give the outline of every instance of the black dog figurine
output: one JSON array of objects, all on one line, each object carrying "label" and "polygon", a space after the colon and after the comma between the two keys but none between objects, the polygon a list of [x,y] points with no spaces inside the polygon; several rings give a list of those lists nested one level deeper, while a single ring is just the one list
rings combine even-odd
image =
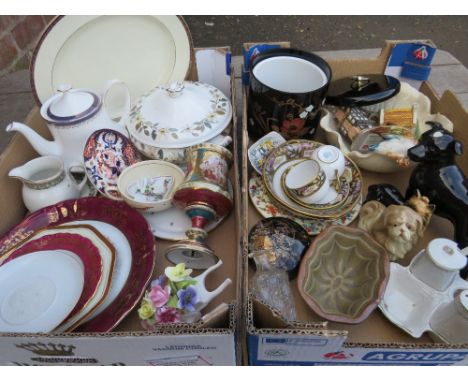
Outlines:
[{"label": "black dog figurine", "polygon": [[[408,150],[408,157],[413,161],[418,163],[412,173],[406,194],[407,198],[414,194],[417,189],[431,201],[436,207],[434,212],[438,215],[447,218],[455,225],[455,240],[462,249],[468,246],[468,180],[460,168],[455,162],[455,155],[461,155],[463,150],[462,144],[458,141],[437,122],[426,122],[433,127],[421,135],[418,144]],[[462,272],[464,278],[468,275],[468,265]]]}]

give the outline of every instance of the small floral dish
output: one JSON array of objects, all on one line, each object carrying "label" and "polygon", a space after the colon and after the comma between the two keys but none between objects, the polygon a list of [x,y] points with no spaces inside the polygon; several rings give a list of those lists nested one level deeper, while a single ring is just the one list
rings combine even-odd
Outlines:
[{"label": "small floral dish", "polygon": [[301,225],[289,219],[280,217],[264,218],[256,223],[249,233],[249,257],[253,257],[255,252],[262,251],[267,257],[269,263],[277,268],[285,270],[291,274],[297,267],[305,251],[308,247],[310,243],[310,239],[307,233]]},{"label": "small floral dish", "polygon": [[198,321],[201,317],[201,310],[207,306],[211,300],[223,292],[226,287],[233,282],[228,278],[212,292],[208,291],[205,286],[205,279],[210,273],[222,265],[222,261],[219,259],[218,263],[207,269],[200,275],[196,277],[191,277],[192,269],[187,269],[184,263],[180,263],[175,266],[166,268],[164,274],[157,279],[152,281],[150,290],[146,292],[142,300],[138,313],[144,329],[151,330],[162,324],[187,323],[192,323]]},{"label": "small floral dish", "polygon": [[[343,137],[340,133],[338,124],[334,119],[332,113],[324,108],[325,112],[320,122],[320,127],[324,132],[329,143],[337,147],[347,156],[357,164],[362,169],[380,173],[388,173],[400,171],[406,168],[401,166],[390,156],[381,154],[377,152],[371,152],[363,153],[356,150],[352,150],[350,144]],[[426,121],[435,121],[441,123],[447,131],[453,132],[453,123],[447,118],[440,113],[434,114],[430,114],[431,104],[430,99],[407,83],[401,82],[400,92],[395,96],[382,103],[363,107],[363,109],[369,112],[378,112],[382,109],[394,109],[410,107],[417,104],[418,115],[416,127],[416,131],[417,135],[422,134],[426,128]]]},{"label": "small floral dish", "polygon": [[121,200],[119,194],[113,189],[108,188],[116,186],[118,177],[128,167],[140,161],[140,155],[128,138],[118,132],[108,129],[103,129],[95,132],[89,137],[85,145],[83,156],[83,160],[87,176],[98,192],[105,196],[115,200]]},{"label": "small floral dish", "polygon": [[273,131],[264,136],[251,145],[248,151],[248,157],[251,164],[254,169],[258,174],[262,174],[262,169],[264,160],[269,153],[274,148],[278,146],[286,141],[279,133]]},{"label": "small floral dish", "polygon": [[385,249],[374,240],[364,231],[355,228],[334,226],[329,228],[318,236],[307,251],[301,263],[297,280],[299,292],[304,300],[316,314],[324,318],[333,321],[351,324],[357,324],[366,319],[377,306],[385,290],[389,275],[389,260]]},{"label": "small floral dish", "polygon": [[126,203],[135,208],[147,212],[158,212],[166,210],[172,206],[172,198],[175,190],[183,181],[185,177],[184,172],[176,165],[168,162],[157,160],[150,160],[137,163],[124,170],[120,176],[117,183],[117,187],[108,187],[108,190],[116,193],[120,195]]},{"label": "small floral dish", "polygon": [[249,194],[252,204],[263,218],[276,217],[285,217],[294,221],[302,226],[309,235],[317,235],[331,225],[347,225],[354,221],[358,216],[362,203],[362,199],[357,203],[353,209],[337,219],[332,220],[328,220],[317,218],[304,218],[296,215],[281,207],[276,205],[272,200],[265,187],[260,176],[254,174],[249,181]]}]

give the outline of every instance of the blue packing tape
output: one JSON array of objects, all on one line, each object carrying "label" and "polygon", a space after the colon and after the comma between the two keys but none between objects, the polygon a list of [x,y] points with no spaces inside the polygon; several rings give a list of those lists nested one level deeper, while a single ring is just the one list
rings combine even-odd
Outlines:
[{"label": "blue packing tape", "polygon": [[230,52],[228,52],[225,57],[226,57],[226,73],[229,77],[231,74],[231,67],[232,53]]}]

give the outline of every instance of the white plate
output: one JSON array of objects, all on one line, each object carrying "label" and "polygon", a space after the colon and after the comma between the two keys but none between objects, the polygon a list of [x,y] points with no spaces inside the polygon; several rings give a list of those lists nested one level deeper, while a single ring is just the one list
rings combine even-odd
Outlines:
[{"label": "white plate", "polygon": [[109,293],[111,281],[111,276],[113,272],[116,257],[114,248],[109,246],[97,230],[93,227],[87,226],[81,221],[77,222],[72,222],[77,226],[49,228],[39,232],[30,239],[35,240],[43,236],[56,233],[69,233],[78,234],[90,240],[98,248],[102,261],[102,275],[96,292],[85,307],[55,329],[58,333],[71,330],[80,324],[105,301]]},{"label": "white plate", "polygon": [[0,332],[50,332],[65,319],[79,300],[84,286],[84,270],[80,258],[74,258],[70,255],[65,256],[58,251],[40,251],[19,257],[0,267]]},{"label": "white plate", "polygon": [[[141,213],[142,215],[147,221],[150,226],[154,236],[163,239],[175,241],[187,239],[185,232],[192,226],[191,219],[187,216],[183,210],[175,207],[172,207],[163,211],[152,213]],[[205,228],[206,232],[210,232],[220,224],[224,217],[222,217],[207,224]]]},{"label": "white plate", "polygon": [[[146,219],[151,228],[151,230],[154,236],[159,238],[174,241],[187,239],[185,232],[192,227],[191,219],[186,215],[184,211],[173,206],[173,207],[163,211],[152,213],[145,213],[141,212],[142,216]],[[205,232],[209,232],[216,228],[227,216],[224,216],[208,223],[205,228]],[[233,188],[230,180],[228,181],[228,189],[229,193],[233,198]]]},{"label": "white plate", "polygon": [[114,268],[109,292],[103,303],[86,319],[82,322],[86,322],[95,317],[107,308],[115,299],[122,289],[126,282],[132,265],[132,254],[130,246],[124,234],[118,229],[108,223],[92,220],[84,220],[64,224],[64,225],[83,224],[89,224],[95,228],[108,239],[110,243],[114,246],[116,253]]},{"label": "white plate", "polygon": [[176,16],[73,16],[61,16],[53,20],[41,37],[34,53],[31,65],[31,76],[35,97],[41,104],[53,95],[59,84],[71,84],[76,88],[83,88],[99,94],[107,81],[113,78],[123,80],[129,87],[132,100],[146,93],[154,86],[178,80],[184,80],[189,72],[192,54],[191,37],[184,21]]}]

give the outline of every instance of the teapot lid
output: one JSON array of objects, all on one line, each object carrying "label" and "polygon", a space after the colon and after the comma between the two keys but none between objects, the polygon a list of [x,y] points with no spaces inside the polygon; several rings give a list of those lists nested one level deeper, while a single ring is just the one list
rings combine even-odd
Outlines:
[{"label": "teapot lid", "polygon": [[450,271],[456,271],[464,268],[467,263],[467,259],[461,252],[458,247],[456,243],[448,239],[440,238],[432,240],[429,244],[427,248],[427,252],[431,260],[439,267],[445,270]]},{"label": "teapot lid", "polygon": [[71,85],[65,84],[59,86],[55,95],[44,103],[41,109],[41,114],[44,119],[55,124],[73,124],[79,122],[92,116],[100,109],[100,100],[98,96],[91,92],[81,89],[72,89]]},{"label": "teapot lid", "polygon": [[156,87],[138,99],[132,108],[130,115],[129,131],[132,137],[146,145],[162,148],[184,148],[205,142],[219,135],[230,123],[232,116],[232,107],[230,101],[220,90],[209,84],[198,82],[184,81]]}]

